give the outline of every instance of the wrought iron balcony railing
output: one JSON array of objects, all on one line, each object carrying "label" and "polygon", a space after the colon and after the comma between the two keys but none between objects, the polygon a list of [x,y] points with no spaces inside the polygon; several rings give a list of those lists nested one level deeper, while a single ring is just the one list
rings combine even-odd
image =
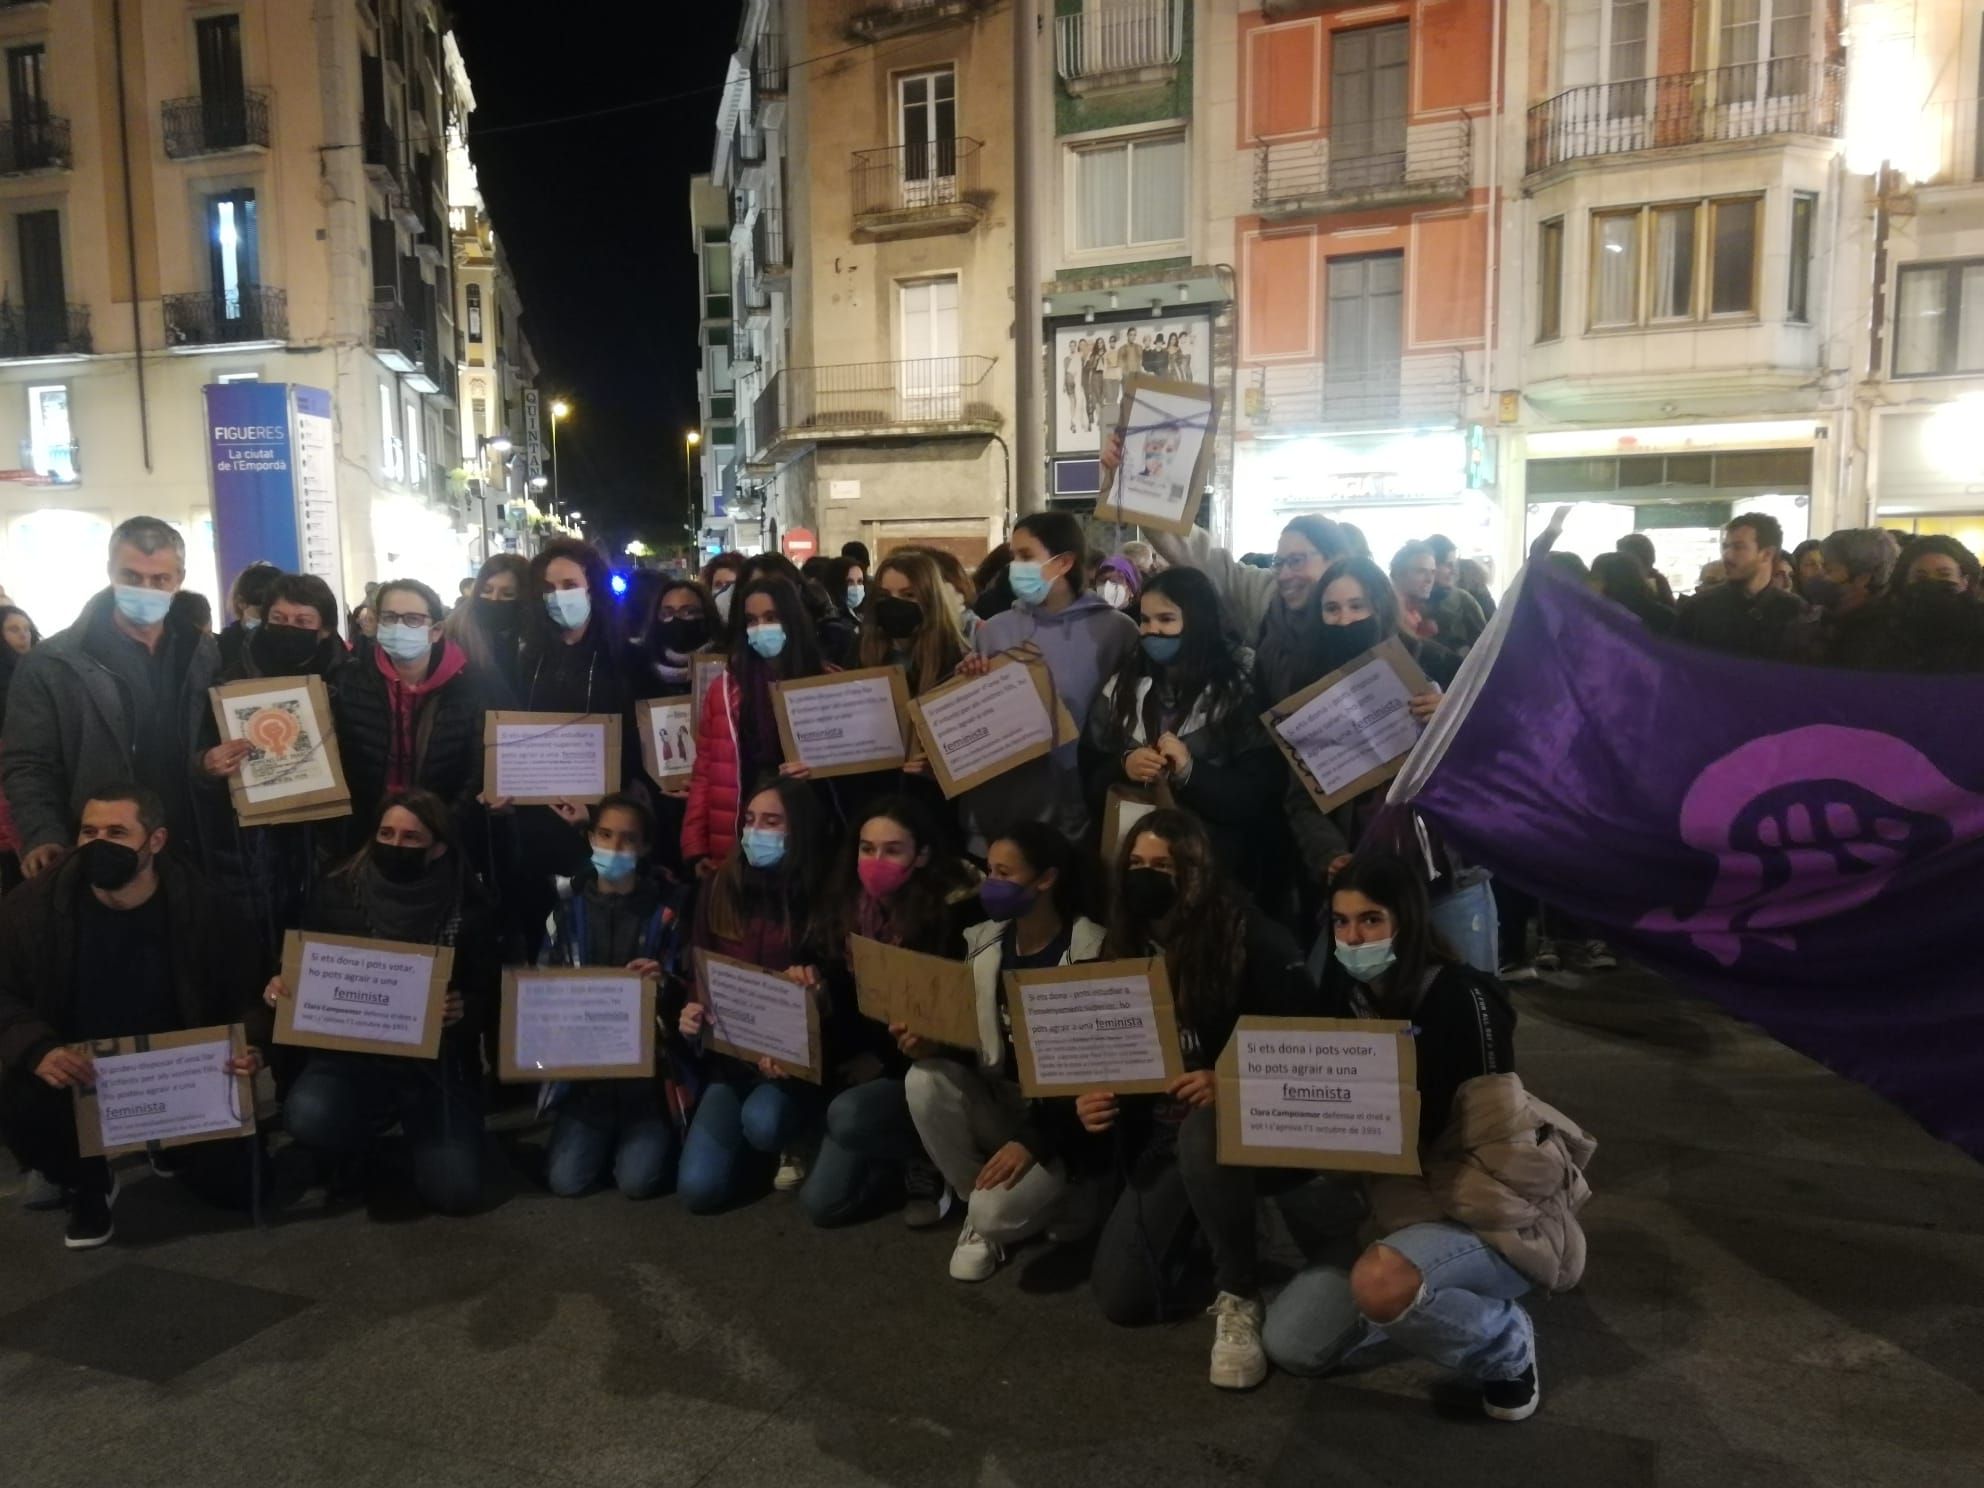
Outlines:
[{"label": "wrought iron balcony railing", "polygon": [[1528,112],[1526,170],[1532,173],[1572,160],[1701,143],[1762,138],[1785,134],[1836,136],[1842,125],[1843,69],[1803,55],[1732,65],[1714,69],[1575,87],[1531,108]]},{"label": "wrought iron balcony railing", "polygon": [[761,274],[769,276],[783,275],[790,267],[790,259],[785,230],[783,209],[774,207],[763,207],[758,210],[752,229],[753,258]]},{"label": "wrought iron balcony railing", "polygon": [[990,7],[991,0],[881,0],[881,3],[868,3],[848,18],[847,33],[856,40],[871,43],[902,35],[973,19],[978,13]]},{"label": "wrought iron balcony railing", "polygon": [[853,162],[853,196],[855,217],[962,206],[973,203],[977,196],[980,141],[962,137],[947,137],[913,142],[899,146],[854,152]]},{"label": "wrought iron balcony railing", "polygon": [[420,359],[420,343],[412,317],[390,289],[376,296],[371,307],[371,348],[391,370],[402,373],[411,371]]},{"label": "wrought iron balcony railing", "polygon": [[752,56],[753,87],[760,98],[780,98],[786,95],[788,84],[788,58],[785,33],[782,29],[772,28],[761,33],[754,44]]},{"label": "wrought iron balcony railing", "polygon": [[1080,12],[1056,17],[1056,59],[1059,76],[1070,84],[1103,76],[1176,65],[1181,59],[1184,40],[1183,0],[1088,0]]},{"label": "wrought iron balcony railing", "polygon": [[68,168],[71,163],[70,124],[66,118],[50,115],[35,119],[0,120],[0,175],[13,175],[45,170]]},{"label": "wrought iron balcony railing", "polygon": [[396,187],[402,179],[403,163],[402,149],[396,132],[384,116],[368,116],[361,121],[361,151],[363,163],[367,170],[378,174]]},{"label": "wrought iron balcony railing", "polygon": [[1257,209],[1314,212],[1368,205],[1457,198],[1470,190],[1472,173],[1472,121],[1464,115],[1420,124],[1401,118],[1377,120],[1354,126],[1339,126],[1326,138],[1259,145],[1256,150],[1254,196]]},{"label": "wrought iron balcony railing", "polygon": [[89,307],[85,305],[24,305],[0,304],[0,359],[17,359],[48,356],[89,354],[92,350]]},{"label": "wrought iron balcony railing", "polygon": [[162,296],[167,341],[170,346],[194,346],[288,339],[286,293],[282,289],[256,285],[243,287],[234,295],[209,292]]},{"label": "wrought iron balcony railing", "polygon": [[1459,350],[1407,354],[1396,361],[1350,365],[1315,363],[1285,364],[1255,370],[1244,390],[1242,415],[1247,427],[1256,433],[1300,433],[1398,427],[1455,427],[1460,421],[1466,389],[1464,361]]},{"label": "wrought iron balcony railing", "polygon": [[933,425],[968,425],[996,428],[1001,418],[983,395],[995,359],[979,356],[957,356],[909,360],[784,369],[772,376],[753,402],[753,448],[762,453],[785,441],[843,438],[899,429],[923,429]]},{"label": "wrought iron balcony railing", "polygon": [[166,101],[162,106],[164,144],[167,157],[179,159],[252,148],[268,148],[270,141],[268,95],[265,89],[248,89],[236,95],[215,94]]}]

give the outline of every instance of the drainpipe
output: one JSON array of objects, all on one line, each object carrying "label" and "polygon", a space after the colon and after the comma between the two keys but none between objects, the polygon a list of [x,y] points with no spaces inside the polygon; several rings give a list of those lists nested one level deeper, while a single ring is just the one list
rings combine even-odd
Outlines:
[{"label": "drainpipe", "polygon": [[1030,512],[1041,504],[1035,488],[1044,470],[1040,395],[1043,381],[1040,275],[1035,202],[1036,77],[1035,44],[1039,26],[1039,0],[1014,0],[1010,8],[1013,30],[1013,138],[1014,160],[1013,193],[1014,268],[1015,434],[1019,488],[1017,504]]},{"label": "drainpipe", "polygon": [[147,474],[153,470],[149,433],[148,409],[137,264],[137,243],[126,82],[124,66],[124,29],[122,23],[122,0],[112,0],[114,58],[117,80],[117,105],[123,200],[125,213],[134,363],[143,461]]}]

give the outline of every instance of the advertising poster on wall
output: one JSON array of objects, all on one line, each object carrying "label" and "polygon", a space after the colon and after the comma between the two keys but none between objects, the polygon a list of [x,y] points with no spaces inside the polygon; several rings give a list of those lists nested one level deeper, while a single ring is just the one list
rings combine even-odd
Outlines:
[{"label": "advertising poster on wall", "polygon": [[1099,452],[1103,429],[1114,424],[1121,405],[1125,380],[1132,375],[1204,385],[1211,382],[1211,322],[1206,316],[1178,315],[1104,324],[1079,322],[1056,328],[1053,345],[1054,453],[1064,456]]}]

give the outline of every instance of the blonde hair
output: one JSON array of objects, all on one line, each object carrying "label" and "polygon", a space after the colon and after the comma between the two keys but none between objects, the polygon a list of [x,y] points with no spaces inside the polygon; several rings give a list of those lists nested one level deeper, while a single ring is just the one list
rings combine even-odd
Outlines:
[{"label": "blonde hair", "polygon": [[[910,595],[923,614],[915,634],[909,640],[908,679],[912,695],[920,695],[946,680],[964,656],[963,638],[938,565],[926,552],[898,549],[880,562],[874,572],[874,587],[879,598],[881,576],[892,571],[901,574],[910,584]],[[880,627],[878,602],[871,602],[866,608],[860,633],[859,660],[863,668],[887,665],[894,642]]]}]

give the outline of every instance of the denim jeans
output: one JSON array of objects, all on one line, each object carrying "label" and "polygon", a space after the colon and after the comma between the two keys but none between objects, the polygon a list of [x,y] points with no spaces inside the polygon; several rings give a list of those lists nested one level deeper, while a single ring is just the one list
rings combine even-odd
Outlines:
[{"label": "denim jeans", "polygon": [[766,1080],[754,1078],[746,1083],[712,1082],[702,1094],[683,1143],[677,1178],[677,1194],[684,1206],[698,1215],[715,1212],[737,1202],[769,1169],[764,1159],[799,1144],[817,1130],[823,1115],[823,1094],[816,1086],[793,1079]]},{"label": "denim jeans", "polygon": [[1500,920],[1491,878],[1485,870],[1467,869],[1460,874],[1457,887],[1432,902],[1430,918],[1433,928],[1466,965],[1491,977],[1500,973]]},{"label": "denim jeans", "polygon": [[548,1182],[553,1193],[566,1198],[582,1195],[611,1175],[617,1190],[630,1199],[645,1199],[666,1192],[674,1182],[680,1143],[657,1082],[651,1079],[576,1082],[558,1104],[548,1147]]},{"label": "denim jeans", "polygon": [[827,1108],[825,1137],[799,1194],[802,1206],[815,1224],[824,1227],[849,1223],[877,1204],[893,1185],[899,1190],[904,1166],[921,1151],[901,1080],[878,1078],[842,1090]]},{"label": "denim jeans", "polygon": [[1324,1265],[1303,1270],[1270,1304],[1263,1332],[1263,1347],[1277,1366],[1293,1374],[1320,1375],[1364,1349],[1389,1339],[1412,1353],[1478,1381],[1517,1378],[1534,1360],[1534,1338],[1532,1321],[1516,1300],[1530,1291],[1530,1281],[1466,1226],[1443,1222],[1409,1226],[1377,1242],[1399,1253],[1418,1270],[1423,1281],[1417,1297],[1402,1314],[1381,1327],[1362,1316],[1353,1300],[1348,1271]]},{"label": "denim jeans", "polygon": [[465,1214],[479,1205],[482,1192],[481,1162],[485,1120],[479,1089],[445,1041],[440,1057],[430,1060],[315,1050],[291,1087],[284,1105],[284,1124],[298,1145],[339,1156],[359,1156],[371,1151],[394,1125],[401,1127],[413,1160],[415,1186],[425,1204],[440,1213]]}]

